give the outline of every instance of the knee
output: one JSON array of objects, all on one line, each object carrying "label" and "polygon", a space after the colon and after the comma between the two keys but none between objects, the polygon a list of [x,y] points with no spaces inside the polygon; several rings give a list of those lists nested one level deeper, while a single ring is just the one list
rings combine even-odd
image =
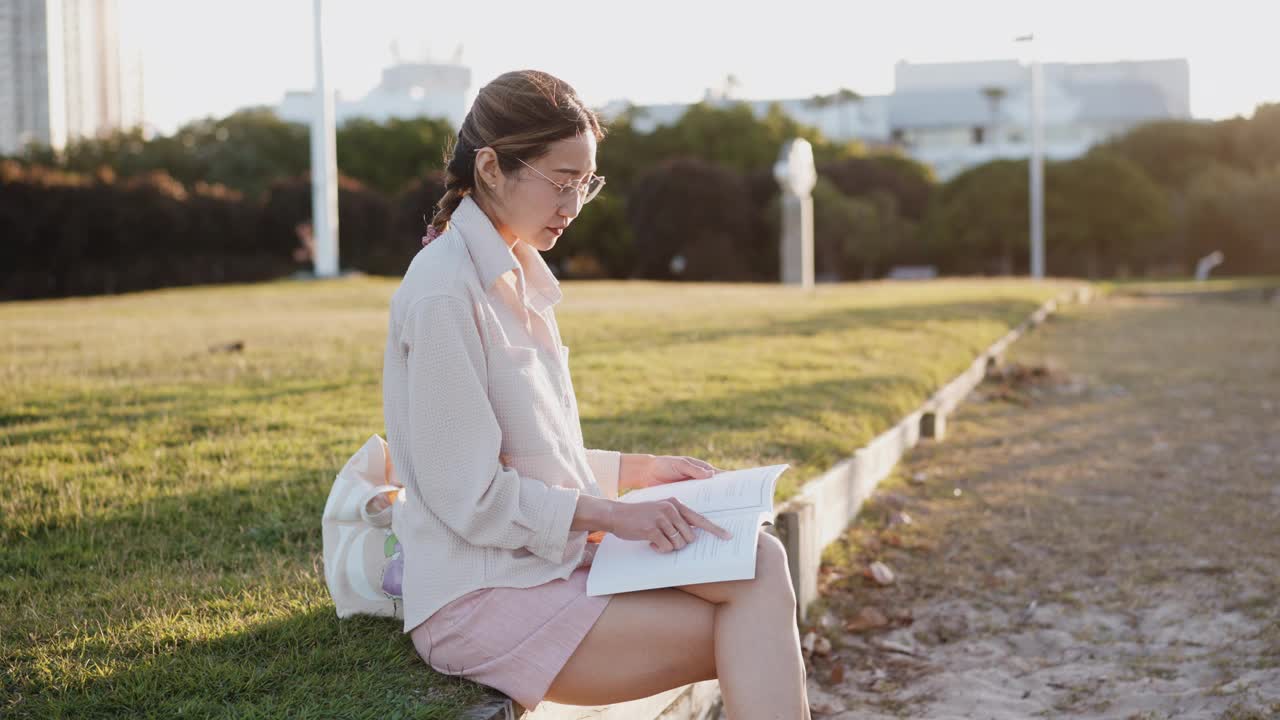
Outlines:
[{"label": "knee", "polygon": [[784,544],[776,537],[760,529],[757,540],[757,565],[756,584],[761,586],[764,591],[774,595],[794,608],[796,599]]}]

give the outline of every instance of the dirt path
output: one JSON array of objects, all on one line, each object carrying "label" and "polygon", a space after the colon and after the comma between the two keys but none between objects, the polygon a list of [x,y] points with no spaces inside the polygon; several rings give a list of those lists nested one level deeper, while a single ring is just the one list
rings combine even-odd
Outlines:
[{"label": "dirt path", "polygon": [[[818,639],[809,678],[815,718],[1263,718],[1280,718],[1280,306],[1206,301],[1116,298],[1066,310],[1014,347],[1002,380],[987,380],[950,420],[946,442],[921,445],[866,509],[863,521],[829,552],[815,627],[831,648]],[[897,577],[882,588],[862,572],[873,560],[885,563]]]}]

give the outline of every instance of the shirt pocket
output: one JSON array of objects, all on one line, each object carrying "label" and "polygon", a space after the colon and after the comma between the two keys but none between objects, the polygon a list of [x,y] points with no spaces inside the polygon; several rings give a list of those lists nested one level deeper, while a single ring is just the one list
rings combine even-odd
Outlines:
[{"label": "shirt pocket", "polygon": [[501,451],[515,456],[548,453],[557,451],[557,437],[561,430],[557,410],[557,392],[536,349],[520,346],[506,346],[499,349],[490,366],[490,398],[502,435]]}]

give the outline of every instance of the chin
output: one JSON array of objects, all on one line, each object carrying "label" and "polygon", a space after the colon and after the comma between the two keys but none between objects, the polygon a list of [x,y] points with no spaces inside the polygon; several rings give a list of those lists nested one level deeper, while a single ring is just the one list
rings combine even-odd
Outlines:
[{"label": "chin", "polygon": [[527,243],[531,246],[540,251],[547,251],[554,247],[558,239],[554,237],[548,238],[543,238],[539,237],[536,241]]}]

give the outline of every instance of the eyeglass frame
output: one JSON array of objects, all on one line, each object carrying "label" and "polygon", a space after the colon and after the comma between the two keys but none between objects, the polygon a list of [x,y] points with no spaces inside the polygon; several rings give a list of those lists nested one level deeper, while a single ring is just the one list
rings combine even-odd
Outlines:
[{"label": "eyeglass frame", "polygon": [[[516,160],[520,162],[556,187],[560,195],[564,197],[565,188],[581,187],[586,188],[587,186],[578,181],[571,181],[564,183],[560,183],[550,178],[522,159],[515,156]],[[582,200],[583,205],[587,204],[593,199],[598,196],[606,183],[605,177],[591,173],[587,182],[589,183],[592,178],[598,179],[600,183],[596,191]],[[472,151],[478,153],[481,148]],[[578,195],[582,195],[581,191],[578,191]]]}]

